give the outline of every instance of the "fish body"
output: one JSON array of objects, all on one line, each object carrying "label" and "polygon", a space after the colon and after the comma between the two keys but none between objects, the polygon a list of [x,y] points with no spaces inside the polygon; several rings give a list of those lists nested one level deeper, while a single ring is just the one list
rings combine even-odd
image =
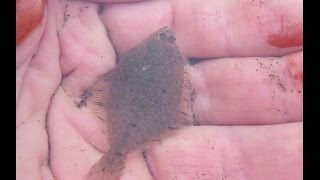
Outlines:
[{"label": "fish body", "polygon": [[118,179],[121,175],[127,154],[145,147],[150,143],[166,137],[171,133],[172,129],[177,129],[192,124],[190,85],[189,76],[185,68],[185,61],[175,41],[175,37],[172,31],[166,27],[155,32],[142,42],[119,57],[117,67],[112,71],[104,75],[90,90],[90,96],[88,100],[90,107],[96,112],[95,114],[107,124],[107,131],[110,148],[106,154],[101,158],[99,162],[92,167],[91,172],[92,179]]}]

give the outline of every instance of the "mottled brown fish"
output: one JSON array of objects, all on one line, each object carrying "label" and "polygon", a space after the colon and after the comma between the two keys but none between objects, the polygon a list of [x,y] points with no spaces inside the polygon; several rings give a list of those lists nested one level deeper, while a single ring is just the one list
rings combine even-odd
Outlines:
[{"label": "mottled brown fish", "polygon": [[114,70],[104,76],[88,91],[87,100],[87,104],[89,108],[93,109],[96,115],[105,122],[107,130],[110,147],[109,151],[93,166],[90,172],[90,179],[106,179],[111,180],[119,178],[124,167],[127,154],[136,150],[141,150],[153,141],[157,141],[170,135],[173,129],[178,129],[185,126],[193,124],[191,102],[191,96],[189,76],[185,68],[185,61],[175,41],[175,36],[167,26],[151,34],[147,39],[132,49],[120,56],[118,60],[119,64]]}]

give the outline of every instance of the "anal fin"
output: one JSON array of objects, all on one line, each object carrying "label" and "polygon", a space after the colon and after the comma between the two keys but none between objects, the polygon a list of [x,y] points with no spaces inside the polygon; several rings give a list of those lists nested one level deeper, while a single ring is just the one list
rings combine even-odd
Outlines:
[{"label": "anal fin", "polygon": [[92,88],[88,90],[89,95],[87,99],[86,104],[87,106],[94,115],[101,120],[106,122],[108,114],[107,112],[108,106],[107,95],[108,97],[109,92],[111,87],[109,77],[108,75],[104,75],[101,79],[97,81],[97,82]]},{"label": "anal fin", "polygon": [[177,120],[179,121],[178,124],[178,126],[184,126],[193,125],[193,113],[192,102],[191,98],[192,88],[190,79],[190,75],[186,68],[184,68],[184,72],[183,79],[182,88],[181,99],[179,105],[178,112],[178,116]]}]

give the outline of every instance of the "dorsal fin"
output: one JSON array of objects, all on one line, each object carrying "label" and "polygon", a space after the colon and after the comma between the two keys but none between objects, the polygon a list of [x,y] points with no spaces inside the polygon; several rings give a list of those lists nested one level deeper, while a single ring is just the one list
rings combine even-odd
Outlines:
[{"label": "dorsal fin", "polygon": [[87,103],[86,101],[87,106],[92,112],[95,116],[96,116],[102,121],[107,122],[108,112],[107,114],[108,109],[107,94],[108,96],[111,86],[111,85],[109,81],[109,76],[110,75],[106,74],[101,79],[96,82],[92,88],[88,90],[88,94]]}]

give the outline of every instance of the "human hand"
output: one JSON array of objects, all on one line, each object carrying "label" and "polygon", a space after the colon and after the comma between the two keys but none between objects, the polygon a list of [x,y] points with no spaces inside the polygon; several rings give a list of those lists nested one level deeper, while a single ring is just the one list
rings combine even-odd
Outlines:
[{"label": "human hand", "polygon": [[[302,1],[282,2],[248,1],[150,1],[131,4],[107,4],[100,8],[95,2],[48,1],[48,9],[43,33],[39,30],[33,35],[39,38],[39,48],[32,39],[17,47],[17,98],[17,140],[17,179],[49,179],[54,177],[58,179],[80,179],[86,176],[92,166],[108,148],[108,143],[96,117],[83,108],[78,108],[74,103],[85,89],[93,85],[98,78],[115,67],[115,50],[121,53],[133,47],[155,30],[169,25],[175,33],[180,49],[185,56],[205,60],[188,67],[196,94],[193,106],[195,115],[200,126],[186,128],[178,131],[174,137],[166,139],[142,153],[137,152],[128,157],[122,179],[292,179],[302,179],[302,45]],[[37,51],[34,57],[29,51],[33,44]]]}]

